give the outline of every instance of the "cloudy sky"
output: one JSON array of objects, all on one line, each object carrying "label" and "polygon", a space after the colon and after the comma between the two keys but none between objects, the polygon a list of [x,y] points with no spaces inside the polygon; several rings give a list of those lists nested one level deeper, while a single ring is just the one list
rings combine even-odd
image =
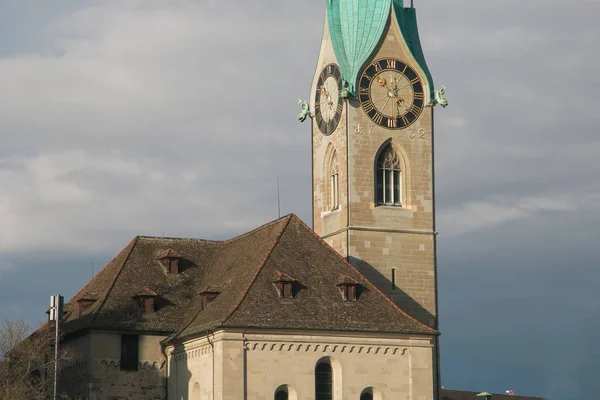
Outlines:
[{"label": "cloudy sky", "polygon": [[[267,0],[128,0],[78,1],[0,0],[0,318],[42,320],[51,293],[69,298],[137,234],[225,239],[277,217],[277,178],[281,183],[282,214],[294,212],[310,224],[311,196],[310,126],[296,121],[298,97],[308,98],[324,20],[325,0],[299,2]],[[600,351],[595,343],[600,329],[599,262],[600,185],[599,173],[600,0],[507,0],[500,2],[473,0],[415,0],[424,50],[436,84],[447,85],[450,107],[436,110],[436,157],[443,385],[447,388],[539,395],[561,400],[582,399],[599,390]]]}]

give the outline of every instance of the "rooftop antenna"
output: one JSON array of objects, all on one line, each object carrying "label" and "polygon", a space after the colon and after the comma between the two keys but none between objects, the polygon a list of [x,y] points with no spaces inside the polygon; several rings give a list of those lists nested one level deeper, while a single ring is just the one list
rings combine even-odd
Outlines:
[{"label": "rooftop antenna", "polygon": [[94,262],[92,262],[92,280],[94,277]]},{"label": "rooftop antenna", "polygon": [[277,178],[277,193],[278,211],[278,218],[281,218],[280,201],[280,189],[279,178]]},{"label": "rooftop antenna", "polygon": [[414,0],[411,0],[411,8],[414,8]]}]

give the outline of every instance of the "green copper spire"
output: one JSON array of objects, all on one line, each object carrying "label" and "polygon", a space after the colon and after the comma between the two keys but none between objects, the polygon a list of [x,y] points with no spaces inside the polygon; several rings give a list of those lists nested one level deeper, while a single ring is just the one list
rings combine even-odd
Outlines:
[{"label": "green copper spire", "polygon": [[330,33],[334,49],[343,77],[348,82],[350,92],[353,93],[360,70],[373,53],[383,34],[391,8],[391,0],[327,0],[327,10]]},{"label": "green copper spire", "polygon": [[434,92],[434,88],[432,76],[428,68],[424,55],[420,41],[415,8],[412,5],[412,0],[410,8],[404,8],[403,4],[403,0],[393,0],[394,13],[403,36],[412,54],[424,72],[428,81],[432,96]]},{"label": "green copper spire", "polygon": [[415,9],[411,6],[410,8],[404,8],[403,0],[327,0],[327,11],[330,34],[334,51],[343,77],[348,83],[350,93],[355,94],[355,89],[360,70],[372,56],[382,38],[392,8],[403,35],[413,55],[425,73],[433,94],[433,81],[425,60],[421,46],[417,26]]}]

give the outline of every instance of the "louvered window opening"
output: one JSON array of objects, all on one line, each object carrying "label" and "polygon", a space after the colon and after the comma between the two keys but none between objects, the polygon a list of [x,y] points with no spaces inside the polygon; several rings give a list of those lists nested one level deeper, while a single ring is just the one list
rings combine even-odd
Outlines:
[{"label": "louvered window opening", "polygon": [[282,285],[282,290],[281,297],[284,299],[290,299],[293,297],[292,282],[283,282]]},{"label": "louvered window opening", "polygon": [[332,156],[330,171],[331,179],[331,196],[330,194],[331,202],[331,210],[333,211],[339,209],[339,167],[337,157],[337,152],[334,152]]},{"label": "louvered window opening", "polygon": [[317,365],[315,371],[315,400],[332,400],[333,385],[332,374],[332,368],[328,363],[322,362]]},{"label": "louvered window opening", "polygon": [[146,297],[142,298],[142,308],[144,313],[150,313],[154,312],[154,298],[150,297]]},{"label": "louvered window opening", "polygon": [[344,300],[349,301],[355,301],[357,300],[356,293],[356,285],[346,285],[343,287],[344,295]]}]

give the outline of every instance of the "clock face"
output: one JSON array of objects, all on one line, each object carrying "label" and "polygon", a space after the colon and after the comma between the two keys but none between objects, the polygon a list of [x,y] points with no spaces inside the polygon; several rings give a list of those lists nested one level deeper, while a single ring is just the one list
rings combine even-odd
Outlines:
[{"label": "clock face", "polygon": [[414,123],[421,113],[424,106],[424,95],[422,82],[414,70],[397,59],[379,59],[366,66],[359,83],[359,96],[362,107],[372,121],[383,127],[391,129],[402,129]]},{"label": "clock face", "polygon": [[317,125],[323,134],[328,135],[332,133],[336,128],[340,120],[343,106],[341,95],[342,87],[342,80],[340,71],[337,65],[333,64],[329,64],[324,68],[319,77],[317,84],[317,89],[315,97],[315,116]]}]

